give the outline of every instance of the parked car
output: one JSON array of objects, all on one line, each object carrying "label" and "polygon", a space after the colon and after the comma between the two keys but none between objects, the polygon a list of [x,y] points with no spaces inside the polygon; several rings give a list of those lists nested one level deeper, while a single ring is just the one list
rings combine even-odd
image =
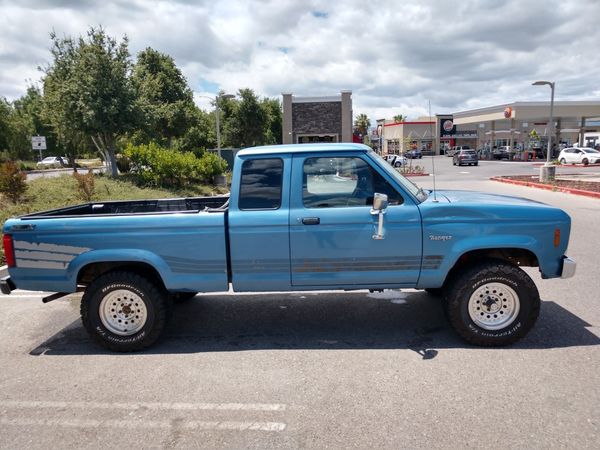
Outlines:
[{"label": "parked car", "polygon": [[507,147],[503,146],[504,147],[497,147],[493,149],[492,153],[492,157],[497,160],[505,159],[508,160],[510,159],[510,153]]},{"label": "parked car", "polygon": [[471,149],[469,150],[461,150],[454,154],[453,159],[453,165],[463,166],[463,164],[468,165],[473,165],[478,166],[478,159],[477,152]]},{"label": "parked car", "polygon": [[406,157],[402,155],[399,155],[391,154],[386,156],[386,160],[391,166],[396,168],[407,165],[408,161]]},{"label": "parked car", "polygon": [[446,156],[452,156],[461,150],[471,150],[473,149],[469,146],[467,145],[463,145],[461,146],[454,146],[450,148],[451,149],[446,152]]},{"label": "parked car", "polygon": [[37,163],[36,166],[39,168],[41,168],[64,167],[66,164],[66,159],[60,156],[48,156]]},{"label": "parked car", "polygon": [[405,153],[405,156],[410,159],[418,159],[422,158],[422,151],[418,149],[413,149]]},{"label": "parked car", "polygon": [[584,164],[584,165],[600,163],[600,151],[587,147],[572,147],[570,148],[566,148],[561,151],[559,155],[559,160],[560,164]]}]

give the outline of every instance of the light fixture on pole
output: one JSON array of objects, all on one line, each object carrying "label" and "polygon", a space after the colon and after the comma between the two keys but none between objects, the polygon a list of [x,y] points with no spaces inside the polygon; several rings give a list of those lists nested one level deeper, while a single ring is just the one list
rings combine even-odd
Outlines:
[{"label": "light fixture on pole", "polygon": [[546,85],[550,86],[551,90],[550,113],[549,112],[548,133],[547,158],[545,165],[540,168],[540,182],[547,182],[553,180],[555,176],[555,167],[551,163],[552,141],[552,135],[554,131],[554,126],[553,109],[554,99],[555,83],[548,81],[536,81],[531,85],[537,86]]}]

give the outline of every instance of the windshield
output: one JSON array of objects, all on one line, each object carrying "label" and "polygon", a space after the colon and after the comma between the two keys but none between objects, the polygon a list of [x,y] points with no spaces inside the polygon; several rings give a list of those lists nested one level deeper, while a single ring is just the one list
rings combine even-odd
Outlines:
[{"label": "windshield", "polygon": [[421,188],[413,182],[407,178],[403,176],[396,170],[389,165],[380,155],[373,151],[369,151],[369,156],[376,160],[380,163],[379,166],[395,180],[405,189],[410,192],[413,196],[417,198],[418,202],[420,203],[428,198],[428,194]]},{"label": "windshield", "polygon": [[592,149],[581,149],[586,153],[600,153],[598,150]]}]

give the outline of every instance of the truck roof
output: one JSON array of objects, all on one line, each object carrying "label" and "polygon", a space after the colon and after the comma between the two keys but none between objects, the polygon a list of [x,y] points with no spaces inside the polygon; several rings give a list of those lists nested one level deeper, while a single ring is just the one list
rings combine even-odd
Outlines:
[{"label": "truck roof", "polygon": [[298,144],[276,145],[254,147],[241,150],[236,154],[239,156],[273,154],[319,152],[328,151],[326,152],[335,151],[369,151],[372,149],[364,144],[348,143],[316,143],[312,144]]}]

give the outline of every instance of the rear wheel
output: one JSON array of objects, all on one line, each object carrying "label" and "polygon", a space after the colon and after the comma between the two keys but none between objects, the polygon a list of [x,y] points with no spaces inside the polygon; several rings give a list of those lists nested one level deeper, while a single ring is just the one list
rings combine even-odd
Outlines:
[{"label": "rear wheel", "polygon": [[535,323],[539,313],[540,303],[539,294],[535,285],[529,276],[518,267],[501,260],[486,260],[468,268],[454,279],[448,289],[445,305],[447,316],[451,324],[460,336],[470,343],[482,346],[501,346],[510,344],[525,336]]},{"label": "rear wheel", "polygon": [[164,329],[168,313],[167,295],[163,290],[147,279],[137,274],[129,272],[110,272],[97,278],[87,288],[81,301],[81,316],[83,324],[90,336],[99,344],[111,350],[121,352],[140,350],[154,343],[160,336]]}]

